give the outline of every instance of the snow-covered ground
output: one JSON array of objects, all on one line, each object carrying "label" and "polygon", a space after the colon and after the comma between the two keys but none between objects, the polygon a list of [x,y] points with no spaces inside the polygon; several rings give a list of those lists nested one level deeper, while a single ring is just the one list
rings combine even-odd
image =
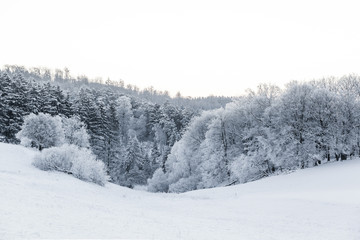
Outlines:
[{"label": "snow-covered ground", "polygon": [[272,177],[246,184],[230,187],[196,191],[183,194],[157,194],[127,189],[110,183],[103,187],[84,182],[62,173],[41,171],[30,165],[34,151],[18,146],[0,143],[0,239],[37,238],[87,238],[108,239],[112,238],[151,239],[313,239],[343,239],[360,239],[360,160],[352,160],[324,165],[320,167],[302,170],[291,174]]}]

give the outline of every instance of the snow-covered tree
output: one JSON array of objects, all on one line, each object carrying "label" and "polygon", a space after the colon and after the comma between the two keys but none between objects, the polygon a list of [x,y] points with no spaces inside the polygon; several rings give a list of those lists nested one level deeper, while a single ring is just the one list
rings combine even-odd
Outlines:
[{"label": "snow-covered tree", "polygon": [[225,121],[223,111],[218,113],[218,117],[212,120],[209,125],[205,136],[205,140],[202,144],[202,156],[204,160],[202,162],[202,177],[201,186],[205,188],[215,187],[224,182],[229,181],[230,177],[230,167],[228,151],[229,143],[226,135],[227,133],[225,126]]},{"label": "snow-covered tree", "polygon": [[1,131],[7,142],[16,142],[15,134],[19,131],[21,126],[23,122],[23,117],[28,114],[27,109],[27,83],[23,77],[23,76],[17,73],[11,76],[7,73],[3,73],[1,79],[2,96],[1,98],[2,104],[3,109],[1,109],[2,114],[1,115],[2,128]]},{"label": "snow-covered tree", "polygon": [[146,159],[142,150],[139,142],[135,134],[133,133],[132,133],[126,149],[126,153],[125,156],[123,164],[122,162],[122,167],[124,171],[124,176],[128,186],[132,187],[137,184],[145,184],[147,179],[146,169],[148,162],[146,162]]},{"label": "snow-covered tree", "polygon": [[90,138],[89,134],[88,134],[84,123],[80,121],[79,117],[75,116],[74,116],[70,118],[63,117],[62,120],[62,127],[64,132],[65,142],[69,144],[75,145],[84,148],[88,148],[90,147],[89,138]]},{"label": "snow-covered tree", "polygon": [[[214,118],[216,118],[216,111],[208,111],[199,116],[194,118],[190,124],[187,131],[184,134],[181,140],[175,143],[171,150],[171,152],[165,165],[166,171],[163,177],[164,169],[157,170],[157,175],[154,174],[153,180],[149,180],[149,188],[152,189],[168,189],[175,192],[182,191],[187,191],[196,189],[201,179],[201,174],[202,170],[201,168],[203,159],[202,156],[203,153],[201,147],[206,137],[206,133],[209,125]],[[159,188],[157,178],[163,179],[165,175],[167,179]],[[185,178],[189,180],[185,181],[178,183],[180,180]],[[168,183],[167,187],[163,186]]]},{"label": "snow-covered tree", "polygon": [[130,98],[125,96],[120,96],[116,101],[116,112],[118,117],[119,129],[119,136],[121,140],[124,144],[127,144],[129,127],[130,127],[130,123],[131,119],[133,116],[131,109],[132,108],[131,104],[131,100]]},{"label": "snow-covered tree", "polygon": [[39,113],[38,115],[32,114],[29,115],[24,118],[24,123],[21,127],[21,131],[16,134],[16,137],[22,141],[20,142],[24,145],[38,148],[40,150],[51,147],[58,146],[64,143],[64,132],[62,126],[61,118],[57,116],[55,117],[50,116],[49,114]]}]

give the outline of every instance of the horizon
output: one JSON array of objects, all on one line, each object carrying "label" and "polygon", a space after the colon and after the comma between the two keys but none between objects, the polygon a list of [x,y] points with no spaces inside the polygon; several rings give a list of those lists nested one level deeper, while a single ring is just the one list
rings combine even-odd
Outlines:
[{"label": "horizon", "polygon": [[197,97],[216,96],[236,96],[243,95],[247,89],[255,89],[260,83],[270,83],[281,87],[292,80],[305,81],[332,76],[339,77],[352,73],[359,74],[360,50],[360,32],[356,31],[360,16],[356,12],[359,4],[355,1],[306,1],[295,3],[279,0],[269,3],[263,0],[238,2],[234,1],[182,1],[181,3],[165,1],[75,1],[50,1],[39,0],[31,1],[18,0],[3,2],[3,13],[0,17],[6,37],[2,39],[0,65],[10,64],[29,67],[43,66],[53,70],[68,67],[72,76],[85,75],[92,79],[99,78],[117,81],[122,80],[127,84],[135,85],[142,89],[152,86],[159,91],[168,91],[172,98],[178,91],[183,96]]},{"label": "horizon", "polygon": [[[201,96],[188,96],[184,95],[179,91],[172,93],[166,89],[158,89],[153,86],[140,87],[131,83],[127,82],[123,79],[119,78],[119,80],[109,78],[105,79],[101,77],[90,77],[85,73],[76,75],[72,74],[72,70],[67,67],[60,68],[56,68],[52,69],[45,66],[26,66],[14,64],[4,64],[0,69],[1,70],[5,70],[6,67],[16,66],[17,67],[24,68],[29,71],[34,68],[50,70],[52,81],[54,81],[55,71],[60,69],[63,73],[65,69],[69,70],[70,77],[73,79],[77,79],[80,77],[86,77],[91,83],[95,83],[105,85],[108,79],[114,82],[118,83],[122,82],[124,85],[121,87],[128,90],[129,86],[135,89],[132,89],[141,93],[149,89],[154,89],[157,93],[155,94],[163,94],[168,96],[173,99],[175,99],[179,93],[180,97],[186,99],[186,98],[190,99],[205,98],[213,97],[228,98],[236,98],[248,95],[248,91],[256,91],[260,85],[272,85],[278,87],[282,91],[286,89],[286,85],[293,81],[301,83],[308,83],[315,80],[327,79],[334,79],[339,80],[343,77],[354,75],[360,76],[356,73],[350,73],[339,76],[330,75],[317,78],[311,78],[303,80],[290,80],[285,82],[280,85],[276,83],[270,82],[260,82],[255,86],[244,89],[243,92],[237,95],[217,95],[213,94]],[[115,85],[116,88],[121,86]]]}]

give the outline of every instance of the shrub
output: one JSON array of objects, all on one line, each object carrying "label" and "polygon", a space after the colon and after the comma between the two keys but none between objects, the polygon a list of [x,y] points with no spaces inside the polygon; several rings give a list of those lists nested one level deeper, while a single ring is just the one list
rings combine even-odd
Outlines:
[{"label": "shrub", "polygon": [[70,173],[70,170],[72,166],[73,159],[73,153],[74,149],[73,148],[69,146],[64,145],[61,147],[54,147],[46,149],[45,149],[34,157],[33,165],[38,168],[45,171],[49,171],[53,170]]},{"label": "shrub", "polygon": [[161,168],[158,168],[154,173],[152,178],[150,179],[148,179],[148,191],[153,192],[167,192],[169,187],[166,175],[165,174]]},{"label": "shrub", "polygon": [[72,175],[77,178],[82,180],[95,183],[104,186],[108,179],[105,168],[103,162],[95,160],[96,158],[89,149],[81,148],[74,145],[64,145],[60,147],[54,147],[47,149],[45,149],[34,158],[33,165],[42,170],[49,171],[54,170],[67,173]]},{"label": "shrub", "polygon": [[169,188],[169,192],[178,193],[180,193],[188,191],[195,190],[197,187],[197,182],[195,177],[190,177],[186,178],[183,178],[178,181],[177,182],[170,185]]}]

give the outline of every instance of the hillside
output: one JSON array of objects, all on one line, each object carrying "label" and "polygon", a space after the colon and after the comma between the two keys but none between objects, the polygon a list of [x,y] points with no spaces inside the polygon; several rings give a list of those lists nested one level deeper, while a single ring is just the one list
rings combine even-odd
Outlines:
[{"label": "hillside", "polygon": [[298,171],[294,173],[264,179],[246,184],[223,188],[201,190],[180,194],[157,194],[133,190],[109,183],[104,187],[84,182],[62,173],[40,171],[31,165],[31,159],[35,152],[19,146],[0,143],[0,239],[29,238],[92,238],[193,239],[360,239],[360,159],[334,163]]}]

